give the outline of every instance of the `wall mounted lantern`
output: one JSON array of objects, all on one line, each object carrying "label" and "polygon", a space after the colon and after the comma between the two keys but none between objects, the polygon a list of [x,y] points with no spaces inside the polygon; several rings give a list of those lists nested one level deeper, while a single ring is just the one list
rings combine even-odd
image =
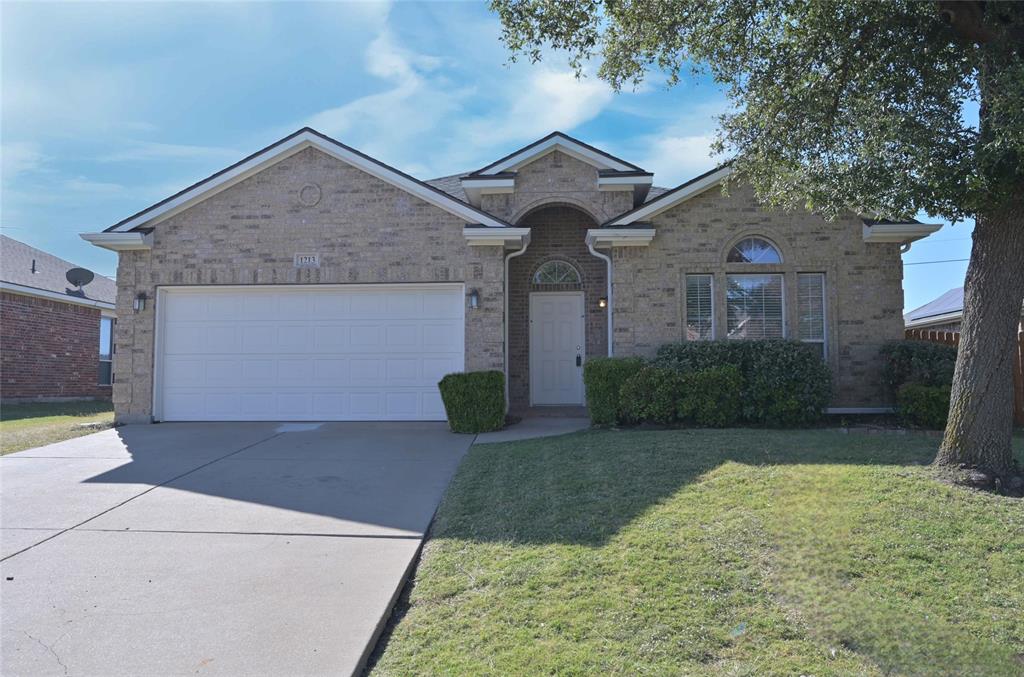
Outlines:
[{"label": "wall mounted lantern", "polygon": [[605,297],[600,297],[598,301],[598,307],[601,309],[605,309],[607,306],[607,298]]},{"label": "wall mounted lantern", "polygon": [[476,288],[469,291],[469,307],[474,310],[478,309],[479,305],[479,292]]},{"label": "wall mounted lantern", "polygon": [[135,298],[133,302],[133,308],[135,313],[139,313],[144,311],[146,306],[147,296],[144,292],[140,292]]}]

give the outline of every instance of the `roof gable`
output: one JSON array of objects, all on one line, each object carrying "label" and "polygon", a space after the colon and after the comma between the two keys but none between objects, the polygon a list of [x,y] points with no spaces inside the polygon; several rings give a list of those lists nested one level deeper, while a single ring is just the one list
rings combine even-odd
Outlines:
[{"label": "roof gable", "polygon": [[639,172],[644,173],[644,169],[560,132],[556,131],[474,172],[469,176],[485,176],[514,171],[546,154],[558,150],[576,159],[591,165],[600,170],[610,170],[616,172]]},{"label": "roof gable", "polygon": [[731,175],[733,170],[730,165],[726,164],[698,176],[670,190],[663,192],[639,206],[616,217],[604,224],[607,227],[614,227],[627,226],[650,218],[682,203],[722,183]]},{"label": "roof gable", "polygon": [[403,172],[310,128],[305,127],[230,166],[139,212],[106,229],[105,232],[124,232],[150,227],[176,214],[309,147],[313,147],[413,195],[470,223],[491,227],[505,228],[511,225]]}]

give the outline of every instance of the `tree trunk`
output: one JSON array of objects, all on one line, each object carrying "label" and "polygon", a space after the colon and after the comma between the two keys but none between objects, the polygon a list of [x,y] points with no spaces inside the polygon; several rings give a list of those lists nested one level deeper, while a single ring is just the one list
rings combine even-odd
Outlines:
[{"label": "tree trunk", "polygon": [[973,237],[973,245],[965,285],[963,317],[958,355],[954,375],[948,421],[943,440],[935,462],[942,465],[968,464],[1001,475],[1007,475],[1013,468],[1012,448],[1013,404],[1012,348],[1016,346],[1017,334],[1024,294],[1024,186],[1017,196],[990,212],[978,215]]}]

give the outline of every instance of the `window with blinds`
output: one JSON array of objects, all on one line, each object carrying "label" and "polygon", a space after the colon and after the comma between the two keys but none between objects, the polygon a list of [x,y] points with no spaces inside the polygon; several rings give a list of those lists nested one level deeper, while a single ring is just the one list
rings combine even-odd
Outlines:
[{"label": "window with blinds", "polygon": [[691,341],[702,340],[711,340],[714,336],[713,309],[713,276],[709,274],[686,275],[686,338]]},{"label": "window with blinds", "polygon": [[742,275],[727,275],[726,303],[727,307],[727,336],[731,339],[772,339],[783,338],[785,334],[783,278],[781,274]]},{"label": "window with blinds", "polygon": [[803,273],[797,275],[797,302],[798,324],[798,339],[814,347],[815,351],[824,359],[826,355],[825,304],[825,275],[821,273]]}]

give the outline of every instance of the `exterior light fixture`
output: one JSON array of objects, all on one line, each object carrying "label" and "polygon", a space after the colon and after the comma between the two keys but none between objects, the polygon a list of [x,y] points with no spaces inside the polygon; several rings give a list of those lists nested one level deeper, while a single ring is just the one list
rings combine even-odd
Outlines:
[{"label": "exterior light fixture", "polygon": [[607,298],[605,297],[600,297],[598,301],[598,307],[604,310],[607,306]]},{"label": "exterior light fixture", "polygon": [[469,294],[469,308],[475,310],[479,308],[479,291],[476,289],[472,289]]},{"label": "exterior light fixture", "polygon": [[144,292],[140,292],[135,298],[133,302],[133,308],[135,313],[139,313],[144,311],[146,306],[147,297]]}]

